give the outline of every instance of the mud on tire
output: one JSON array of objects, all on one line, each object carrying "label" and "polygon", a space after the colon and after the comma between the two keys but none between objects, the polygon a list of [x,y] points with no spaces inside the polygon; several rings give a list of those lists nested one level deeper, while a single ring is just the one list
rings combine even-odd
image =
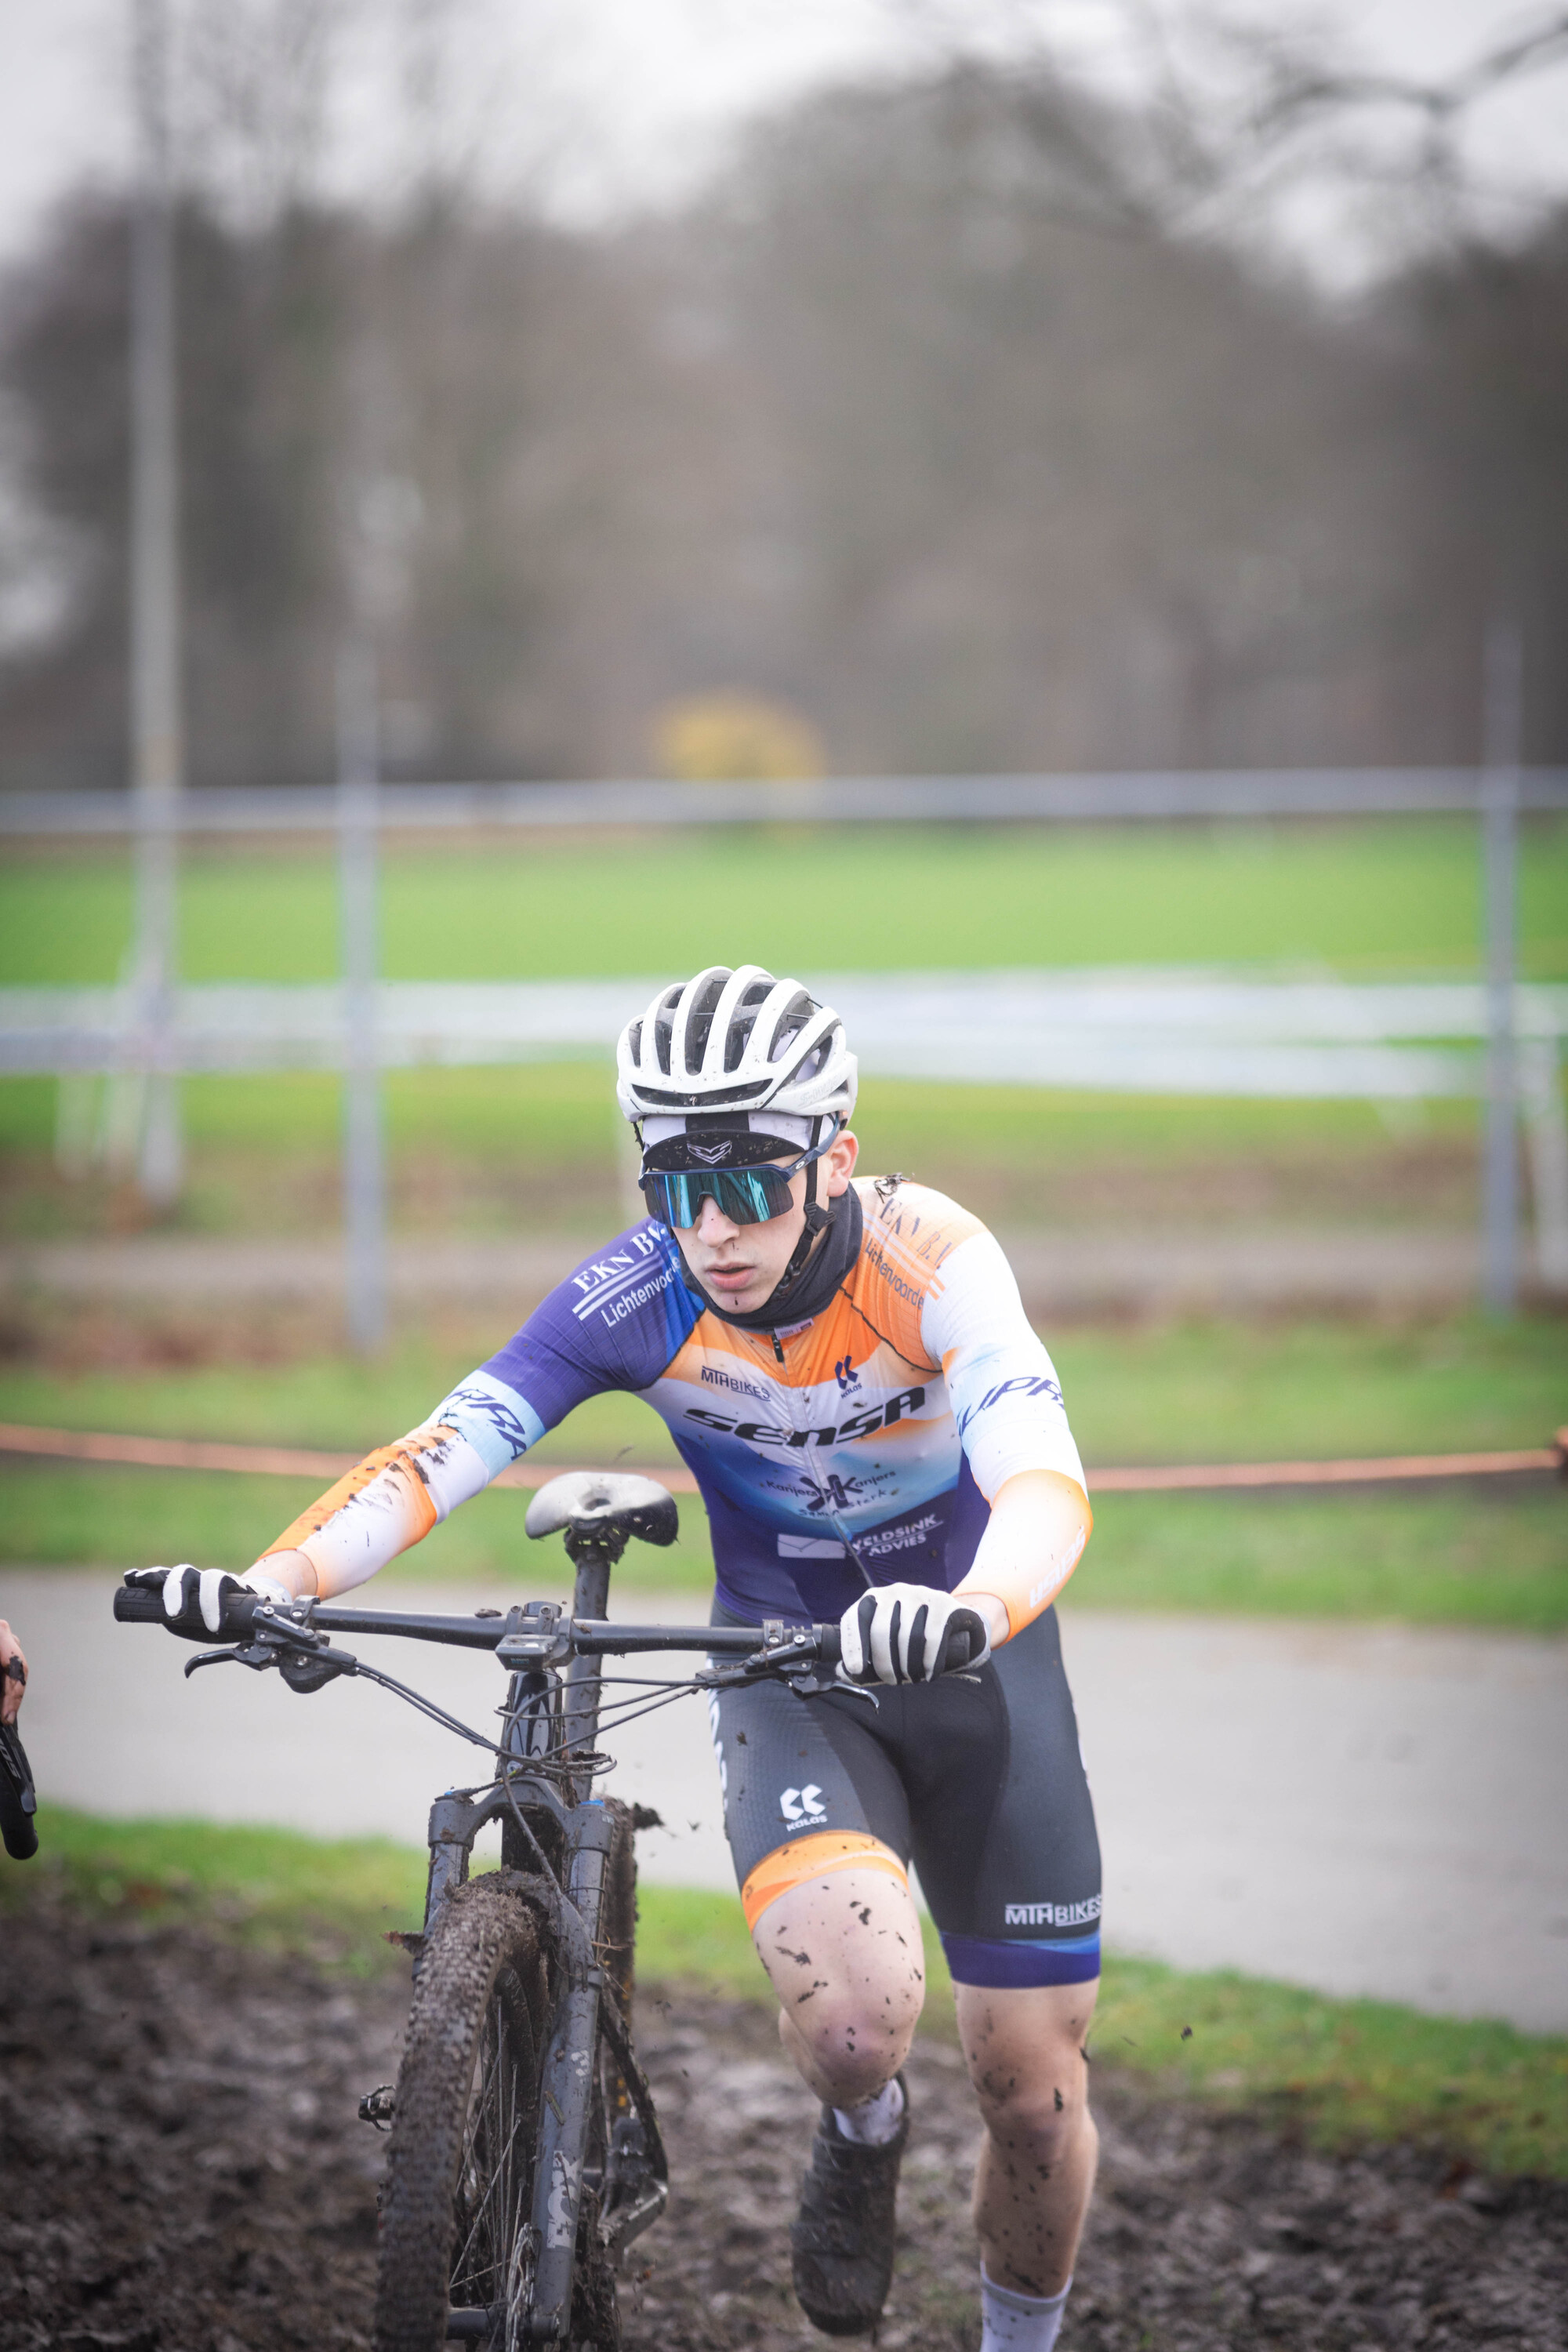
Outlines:
[{"label": "mud on tire", "polygon": [[506,2308],[507,2321],[493,2339],[499,2347],[514,2344],[528,2283],[528,2240],[541,2080],[549,2020],[547,1929],[527,1898],[527,1883],[517,1873],[489,1874],[455,1890],[429,1929],[419,1961],[388,2149],[388,2173],[383,2197],[373,2342],[376,2352],[439,2352],[446,2341],[448,2305]]}]

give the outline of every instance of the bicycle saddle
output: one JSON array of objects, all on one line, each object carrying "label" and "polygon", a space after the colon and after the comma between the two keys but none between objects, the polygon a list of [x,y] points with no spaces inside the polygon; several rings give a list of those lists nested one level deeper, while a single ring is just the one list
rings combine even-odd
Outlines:
[{"label": "bicycle saddle", "polygon": [[536,1539],[565,1528],[581,1537],[617,1536],[623,1544],[632,1535],[655,1546],[669,1546],[678,1534],[678,1512],[674,1498],[658,1481],[641,1475],[577,1472],[558,1475],[536,1491],[530,1503],[525,1518],[526,1535]]}]

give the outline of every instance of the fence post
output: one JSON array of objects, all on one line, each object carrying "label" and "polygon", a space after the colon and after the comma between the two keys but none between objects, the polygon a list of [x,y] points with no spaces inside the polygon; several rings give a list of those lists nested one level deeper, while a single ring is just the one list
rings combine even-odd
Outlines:
[{"label": "fence post", "polygon": [[140,1097],[123,1127],[135,1134],[136,1175],[142,1195],[153,1207],[171,1207],[182,1190],[183,1153],[178,1088],[171,1055],[177,909],[178,819],[184,761],[181,692],[174,263],[168,118],[168,28],[165,0],[136,0],[134,51],[139,157],[132,249],[132,719],[135,804],[135,936],[132,977],[144,1058],[143,1074],[120,1082]]},{"label": "fence post", "polygon": [[363,639],[346,644],[339,655],[337,676],[339,843],[341,944],[344,1008],[343,1135],[342,1168],[346,1316],[350,1347],[363,1354],[380,1347],[387,1330],[385,1190],[377,1008],[379,757],[375,659]]},{"label": "fence post", "polygon": [[1504,1316],[1516,1310],[1519,1286],[1518,1192],[1519,1188],[1516,969],[1518,824],[1522,703],[1522,646],[1518,624],[1499,618],[1489,630],[1486,646],[1481,799],[1484,855],[1487,980],[1486,1091],[1482,1194],[1482,1297],[1488,1310]]}]

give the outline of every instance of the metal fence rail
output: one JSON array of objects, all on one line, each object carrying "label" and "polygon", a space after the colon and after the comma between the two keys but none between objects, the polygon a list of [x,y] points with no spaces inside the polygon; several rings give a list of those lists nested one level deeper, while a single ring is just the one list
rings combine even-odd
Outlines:
[{"label": "metal fence rail", "polygon": [[[1489,1006],[1481,983],[1299,983],[1177,970],[1083,970],[820,975],[816,984],[844,1015],[868,1076],[1163,1094],[1396,1099],[1480,1095]],[[10,1074],[237,1073],[353,1067],[362,1009],[347,985],[211,983],[172,991],[163,1022],[149,1024],[136,989],[0,989],[0,1072]],[[662,982],[654,978],[506,982],[379,982],[369,1019],[374,1060],[382,1068],[609,1057],[620,1028],[645,1007]],[[1514,1036],[1521,1055],[1552,1053],[1568,1029],[1568,985],[1522,985],[1515,991]]]},{"label": "metal fence rail", "polygon": [[[1004,775],[837,778],[800,782],[679,783],[663,781],[382,783],[377,789],[379,822],[386,828],[419,829],[686,826],[718,824],[1103,822],[1479,813],[1484,802],[1484,770],[1455,767],[1122,772]],[[196,835],[336,831],[342,818],[336,785],[185,790],[173,808],[148,809],[122,792],[0,793],[0,835],[132,835],[150,827]],[[1568,810],[1568,768],[1535,768],[1519,772],[1519,807],[1527,811]]]}]

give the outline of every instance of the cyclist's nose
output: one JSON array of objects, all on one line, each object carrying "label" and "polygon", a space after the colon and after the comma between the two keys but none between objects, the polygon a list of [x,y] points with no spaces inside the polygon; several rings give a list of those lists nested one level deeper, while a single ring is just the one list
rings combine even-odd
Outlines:
[{"label": "cyclist's nose", "polygon": [[695,1228],[699,1241],[710,1247],[717,1247],[737,1236],[741,1228],[722,1214],[711,1194],[703,1194]]}]

